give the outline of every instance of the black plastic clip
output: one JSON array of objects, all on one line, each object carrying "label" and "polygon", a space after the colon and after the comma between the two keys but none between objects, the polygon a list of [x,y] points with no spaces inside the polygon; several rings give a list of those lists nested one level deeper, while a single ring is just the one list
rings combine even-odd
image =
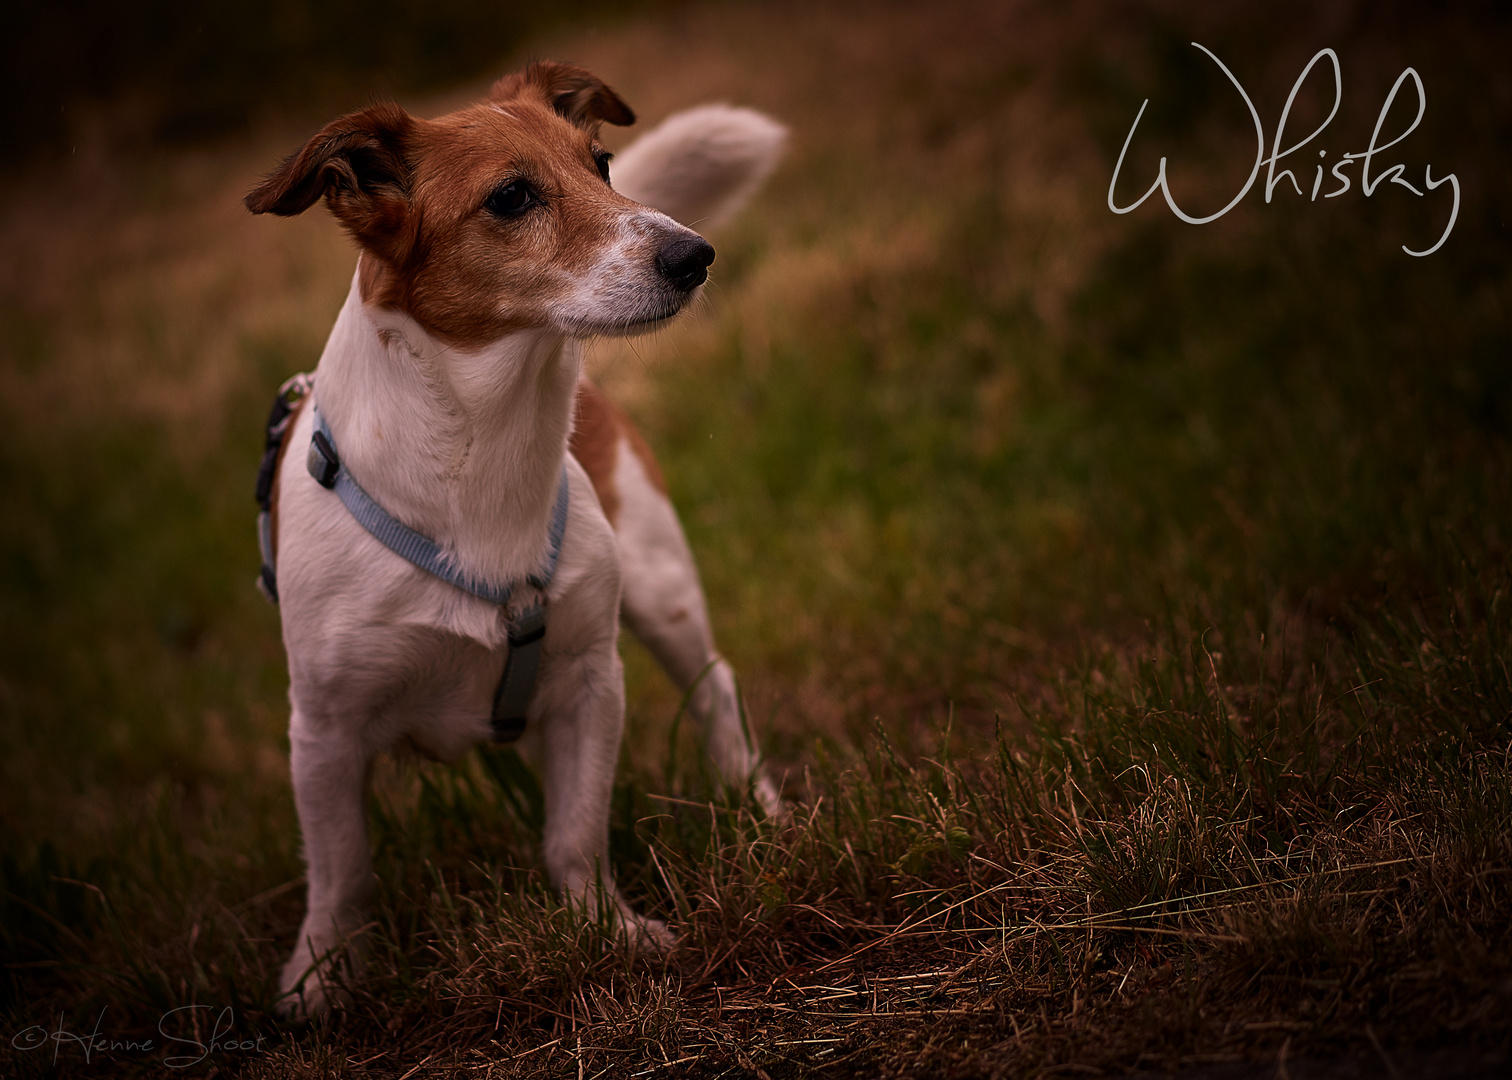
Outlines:
[{"label": "black plastic clip", "polygon": [[310,448],[307,457],[307,468],[311,476],[323,487],[330,489],[335,487],[337,476],[340,470],[340,461],[329,440],[323,432],[317,430],[312,436]]}]

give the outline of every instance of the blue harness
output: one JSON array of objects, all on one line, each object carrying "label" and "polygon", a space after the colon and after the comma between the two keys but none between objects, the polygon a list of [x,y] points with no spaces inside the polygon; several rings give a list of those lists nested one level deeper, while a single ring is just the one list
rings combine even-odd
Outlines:
[{"label": "blue harness", "polygon": [[[509,604],[516,582],[497,586],[471,579],[448,561],[437,543],[393,518],[361,487],[338,456],[334,437],[319,409],[312,401],[314,430],[306,461],[308,472],[322,487],[333,491],[359,524],[384,545],[414,565],[464,591],[502,607]],[[546,626],[544,594],[553,577],[559,557],[569,503],[569,481],[564,463],[548,534],[548,552],[542,568],[525,579],[538,593],[531,605],[509,620],[507,660],[492,703],[491,726],[495,742],[514,742],[525,732],[527,709],[533,696]],[[278,602],[271,532],[271,491],[278,460],[298,403],[313,389],[313,377],[299,374],[283,385],[269,415],[264,455],[257,484],[259,540],[263,558],[259,584],[270,600]]]}]

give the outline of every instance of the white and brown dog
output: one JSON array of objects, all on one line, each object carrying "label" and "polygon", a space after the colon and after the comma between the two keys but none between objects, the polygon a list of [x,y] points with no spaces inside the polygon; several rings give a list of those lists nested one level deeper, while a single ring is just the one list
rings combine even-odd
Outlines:
[{"label": "white and brown dog", "polygon": [[[486,101],[431,121],[379,104],[330,123],[246,197],[253,213],[299,214],[321,199],[361,247],[355,277],[314,376],[313,403],[293,416],[274,475],[271,535],[290,676],[292,775],[308,870],[308,910],[281,981],[292,1010],[318,1011],[330,1003],[329,970],[360,925],[374,883],[363,805],[372,759],[403,741],[436,758],[453,759],[491,735],[490,707],[507,661],[510,626],[523,604],[542,604],[549,615],[523,746],[539,765],[545,794],[544,864],[555,887],[579,903],[603,888],[631,939],[663,948],[671,939],[664,925],[633,912],[609,882],[606,825],[625,705],[616,641],[620,613],[689,697],[718,772],[774,810],[778,802],[743,729],[734,676],[715,648],[697,570],[653,457],[625,415],[582,377],[582,339],[642,332],[676,315],[700,289],[714,249],[682,223],[728,214],[757,188],[781,154],[784,128],[753,111],[711,105],[676,116],[624,152],[611,188],[607,155],[595,138],[600,123],[631,124],[634,114],[605,83],[579,68],[541,62],[495,83]],[[471,582],[515,589],[509,606],[487,601],[415,565],[381,542],[306,467],[317,411],[351,476],[391,518],[433,541],[447,565]],[[562,475],[568,492],[556,571],[543,589],[529,583],[547,560]]]}]

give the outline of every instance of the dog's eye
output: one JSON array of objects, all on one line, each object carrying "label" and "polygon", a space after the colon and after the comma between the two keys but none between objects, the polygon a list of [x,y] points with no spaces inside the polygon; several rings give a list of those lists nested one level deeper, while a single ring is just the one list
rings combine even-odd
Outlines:
[{"label": "dog's eye", "polygon": [[537,196],[528,184],[521,180],[514,180],[501,185],[491,193],[485,203],[485,208],[494,215],[501,218],[512,218],[521,215],[539,201]]},{"label": "dog's eye", "polygon": [[614,155],[606,151],[600,150],[594,153],[595,163],[602,178],[607,183],[610,181],[609,164]]}]

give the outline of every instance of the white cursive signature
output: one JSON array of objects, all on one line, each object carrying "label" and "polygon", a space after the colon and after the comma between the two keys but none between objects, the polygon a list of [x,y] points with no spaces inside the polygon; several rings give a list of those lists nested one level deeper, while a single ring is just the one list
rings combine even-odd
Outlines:
[{"label": "white cursive signature", "polygon": [[[1138,200],[1122,208],[1115,204],[1115,192],[1122,165],[1149,100],[1144,100],[1125,140],[1108,189],[1108,207],[1114,214],[1129,214],[1159,189],[1173,213],[1184,222],[1201,225],[1218,219],[1239,203],[1253,187],[1262,167],[1266,167],[1265,201],[1270,204],[1276,185],[1288,179],[1299,196],[1303,193],[1296,176],[1289,168],[1276,173],[1277,163],[1304,147],[1324,131],[1337,113],[1342,100],[1342,76],[1338,55],[1329,47],[1315,54],[1295,81],[1277,124],[1270,157],[1266,158],[1264,130],[1257,109],[1239,81],[1215,54],[1197,42],[1190,43],[1213,60],[1240,93],[1254,123],[1257,151],[1253,168],[1241,190],[1221,209],[1202,218],[1187,214],[1175,203],[1167,179],[1167,157],[1161,156],[1155,182]],[[1426,93],[1420,76],[1409,66],[1396,79],[1380,111],[1368,146],[1364,151],[1344,153],[1330,171],[1340,185],[1323,196],[1330,199],[1347,193],[1351,180],[1341,171],[1357,161],[1362,162],[1360,185],[1366,198],[1373,196],[1380,183],[1388,179],[1420,197],[1425,193],[1403,178],[1407,166],[1397,163],[1372,175],[1372,159],[1401,142],[1419,126],[1426,110]],[[1326,57],[1331,61],[1335,94],[1333,107],[1326,119],[1309,135],[1284,151],[1280,150],[1289,113],[1298,92],[1319,60]],[[1382,129],[1400,88],[1409,77],[1418,97],[1418,110],[1412,122],[1399,136],[1384,144],[1379,143]],[[1454,199],[1445,228],[1435,245],[1418,252],[1403,245],[1402,251],[1417,257],[1429,256],[1443,246],[1456,223],[1461,193],[1455,173],[1433,179],[1431,164],[1425,167],[1424,184],[1430,191],[1450,183]],[[1323,165],[1318,163],[1309,201],[1316,201],[1323,181]],[[1319,157],[1325,157],[1328,151],[1320,150]]]},{"label": "white cursive signature", "polygon": [[[171,1010],[159,1019],[158,1032],[167,1042],[160,1048],[165,1051],[177,1049],[166,1044],[178,1044],[184,1052],[165,1054],[161,1063],[171,1069],[183,1069],[202,1064],[212,1053],[263,1053],[266,1034],[239,1038],[233,1035],[234,1011],[228,1007],[220,1008],[207,1041],[199,1037],[198,1010],[214,1011],[214,1007],[207,1005],[191,1005]],[[159,1049],[152,1039],[117,1039],[101,1031],[106,1009],[102,1009],[90,1032],[76,1033],[65,1029],[65,1014],[60,1013],[56,1030],[39,1025],[28,1026],[10,1039],[13,1050],[32,1051],[51,1044],[53,1064],[57,1064],[60,1053],[65,1045],[73,1045],[81,1051],[86,1064],[90,1064],[95,1054],[149,1054]],[[172,1035],[165,1027],[170,1018],[188,1012],[195,1032],[194,1039]]]}]

